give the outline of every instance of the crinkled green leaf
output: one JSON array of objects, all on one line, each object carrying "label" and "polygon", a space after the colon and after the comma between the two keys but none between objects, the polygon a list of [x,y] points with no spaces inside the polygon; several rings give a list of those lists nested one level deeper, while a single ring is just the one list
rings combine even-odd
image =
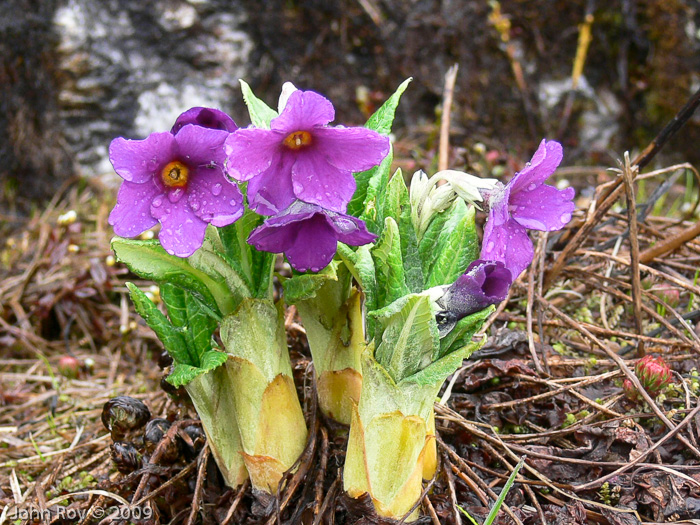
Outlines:
[{"label": "crinkled green leaf", "polygon": [[127,283],[131,298],[139,315],[145,320],[148,325],[156,334],[161,341],[168,352],[176,363],[186,364],[192,366],[199,366],[199,361],[197,355],[188,348],[186,338],[182,331],[174,326],[168,319],[146,295],[132,283]]},{"label": "crinkled green leaf", "polygon": [[338,281],[337,270],[340,262],[334,259],[328,266],[318,273],[308,273],[295,275],[291,278],[284,281],[283,286],[285,294],[285,302],[288,304],[295,304],[300,301],[313,298],[322,286],[329,281]]},{"label": "crinkled green leaf", "polygon": [[[348,214],[361,218],[368,223],[368,229],[374,233],[380,234],[384,218],[377,215],[377,196],[384,190],[389,179],[391,164],[393,160],[393,152],[391,151],[380,165],[369,170],[355,174],[357,186],[355,193],[348,206]],[[402,83],[395,92],[367,121],[366,127],[382,134],[388,135],[391,131],[397,107],[403,93],[412,79],[410,78]]]},{"label": "crinkled green leaf", "polygon": [[[366,311],[371,311],[377,309],[377,286],[374,262],[371,253],[371,249],[374,245],[364,245],[359,247],[356,251],[344,244],[338,242],[338,255],[345,264],[352,275],[359,284],[362,291],[365,297],[364,306]],[[367,318],[366,334],[368,339],[373,338],[375,322],[373,318]]]},{"label": "crinkled green leaf", "polygon": [[202,247],[188,258],[190,265],[212,277],[219,282],[223,281],[228,288],[231,305],[229,310],[221,313],[225,315],[234,309],[243,298],[251,296],[251,290],[243,274],[226,256],[224,247],[215,228],[209,226]]},{"label": "crinkled green leaf", "polygon": [[408,190],[404,181],[402,173],[399,168],[392,177],[383,196],[382,209],[382,217],[393,217],[398,225],[400,236],[402,257],[406,282],[411,292],[418,293],[424,290],[424,278],[421,266],[421,262],[418,251],[418,241],[411,217],[411,207]]},{"label": "crinkled green leaf", "polygon": [[116,255],[118,260],[126,264],[131,271],[140,277],[162,283],[172,283],[200,296],[202,300],[218,314],[233,308],[233,301],[230,292],[225,283],[191,266],[187,260],[170,255],[165,251],[157,240],[137,240],[114,237],[111,242],[111,246]]},{"label": "crinkled green leaf", "polygon": [[402,297],[397,301],[379,311],[371,312],[370,316],[374,317],[381,326],[381,338],[375,352],[375,358],[386,370],[397,383],[430,365],[439,348],[439,333],[429,295],[417,294],[411,294]]},{"label": "crinkled green leaf", "polygon": [[218,324],[194,297],[188,292],[167,283],[161,287],[161,296],[167,308],[170,318],[174,325],[184,329],[188,347],[195,350],[199,364],[204,354],[212,349],[212,336]]},{"label": "crinkled green leaf", "polygon": [[495,309],[493,305],[478,312],[476,312],[458,321],[454,327],[440,342],[440,357],[456,351],[461,348],[470,344],[473,336],[481,327],[485,321]]},{"label": "crinkled green leaf", "polygon": [[224,352],[212,350],[203,354],[202,367],[196,367],[181,363],[176,363],[173,367],[171,374],[165,380],[176,388],[187,384],[197,377],[219,367],[225,363],[229,356]]},{"label": "crinkled green leaf", "polygon": [[276,255],[271,253],[258,251],[247,242],[250,233],[264,221],[263,217],[247,209],[242,218],[231,225],[218,229],[226,260],[245,280],[249,289],[254,297],[263,298],[271,298],[272,286],[272,277]]},{"label": "crinkled green leaf", "polygon": [[408,78],[399,86],[395,92],[368,120],[365,126],[366,127],[382,134],[388,135],[391,131],[393,122],[395,117],[395,113],[402,95],[413,78]]},{"label": "crinkled green leaf", "polygon": [[463,360],[480,347],[483,343],[472,342],[467,345],[462,347],[456,351],[446,355],[418,372],[404,379],[402,383],[411,383],[425,386],[436,385],[442,385],[446,378],[457,370],[461,365]]},{"label": "crinkled green leaf", "polygon": [[244,100],[248,108],[252,124],[258,128],[269,129],[270,127],[270,121],[279,115],[276,111],[268,106],[265,102],[255,96],[250,87],[246,82],[240,79],[241,88]]},{"label": "crinkled green leaf", "polygon": [[213,370],[226,362],[228,358],[228,354],[225,352],[217,350],[211,350],[204,353],[202,357],[201,368],[205,371]]},{"label": "crinkled green leaf", "polygon": [[479,253],[478,238],[475,225],[475,207],[469,207],[467,213],[459,222],[452,232],[447,233],[444,237],[444,242],[440,243],[438,256],[431,270],[428,280],[427,286],[432,287],[452,283],[466,270],[469,264],[477,258]]},{"label": "crinkled green leaf", "polygon": [[356,190],[348,206],[348,214],[361,218],[366,224],[369,231],[379,235],[383,226],[383,218],[377,204],[378,198],[385,189],[390,177],[390,172],[393,159],[393,147],[379,165],[366,171],[355,174],[356,184]]},{"label": "crinkled green leaf", "polygon": [[377,243],[371,250],[376,273],[377,287],[377,307],[382,307],[391,303],[401,297],[411,293],[406,283],[401,250],[401,242],[397,222],[391,217],[386,217],[385,222],[385,228]]},{"label": "crinkled green leaf", "polygon": [[[429,275],[430,270],[438,256],[437,248],[438,244],[438,240],[441,234],[456,225],[466,211],[466,207],[463,202],[455,201],[447,210],[434,214],[424,234],[419,243],[419,252],[424,276]],[[448,227],[448,222],[452,225]]]}]

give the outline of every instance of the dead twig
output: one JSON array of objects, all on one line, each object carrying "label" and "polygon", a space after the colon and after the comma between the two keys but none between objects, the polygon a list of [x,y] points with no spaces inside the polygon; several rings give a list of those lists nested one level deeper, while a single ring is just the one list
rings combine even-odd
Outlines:
[{"label": "dead twig", "polygon": [[443,94],[442,114],[441,119],[439,145],[438,171],[442,171],[448,169],[449,165],[449,138],[451,109],[456,79],[459,67],[458,64],[453,64],[448,70],[445,76],[445,82]]}]

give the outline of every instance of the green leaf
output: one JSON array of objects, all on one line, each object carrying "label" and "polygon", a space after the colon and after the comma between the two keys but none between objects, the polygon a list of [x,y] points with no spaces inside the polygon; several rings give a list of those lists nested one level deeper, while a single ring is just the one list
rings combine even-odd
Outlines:
[{"label": "green leaf", "polygon": [[176,363],[173,367],[171,374],[165,380],[176,388],[187,384],[197,377],[217,368],[225,363],[229,356],[224,352],[212,350],[203,354],[201,367],[197,367],[181,363]]},{"label": "green leaf", "polygon": [[525,456],[523,456],[515,467],[508,479],[504,487],[500,492],[498,498],[495,503],[484,522],[484,525],[492,525],[495,520],[502,505],[508,493],[512,487],[519,471],[523,466],[525,462]]},{"label": "green leaf", "polygon": [[200,368],[182,363],[175,363],[171,373],[166,377],[166,381],[177,388],[187,384],[200,375],[204,373],[204,370]]},{"label": "green leaf", "polygon": [[399,168],[392,177],[384,194],[381,206],[383,217],[391,217],[397,222],[400,235],[402,257],[406,282],[411,292],[418,293],[424,290],[424,279],[418,249],[418,241],[411,217],[411,207],[408,190],[404,181],[402,173]]},{"label": "green leaf", "polygon": [[408,78],[399,86],[394,94],[369,118],[365,126],[366,127],[382,134],[388,135],[391,131],[393,122],[395,117],[395,113],[402,95],[413,78]]},{"label": "green leaf", "polygon": [[228,358],[228,354],[225,352],[217,350],[211,350],[204,353],[202,357],[201,369],[205,371],[209,371],[214,369],[220,366],[226,362]]},{"label": "green leaf", "polygon": [[481,346],[481,343],[472,342],[456,351],[442,357],[416,373],[404,379],[403,383],[412,383],[424,386],[437,386],[442,385],[446,378],[457,370],[462,365],[462,361],[470,355]]},{"label": "green leaf", "polygon": [[227,262],[244,278],[253,297],[264,298],[271,298],[272,288],[272,277],[276,255],[271,253],[257,251],[254,247],[248,244],[247,240],[251,232],[263,222],[264,218],[248,209],[236,223],[219,229],[219,233]]},{"label": "green leaf", "polygon": [[298,274],[284,281],[283,286],[285,294],[284,298],[287,304],[295,304],[300,301],[313,298],[321,287],[328,282],[338,280],[337,270],[340,263],[334,258],[328,266],[321,271],[315,274]]},{"label": "green leaf", "polygon": [[198,366],[199,363],[196,355],[191,352],[187,345],[186,339],[182,331],[178,330],[145,294],[132,283],[126,283],[136,310],[158,337],[175,362],[194,366]]},{"label": "green leaf", "polygon": [[468,207],[462,200],[458,200],[444,212],[435,216],[429,225],[418,247],[423,270],[427,276],[426,288],[453,283],[479,255],[479,246],[474,219],[474,207]]},{"label": "green leaf", "polygon": [[430,365],[439,347],[439,335],[434,313],[429,295],[411,294],[401,298],[390,305],[369,315],[375,318],[382,328],[381,340],[375,351],[375,359],[383,366],[393,379],[397,383]]},{"label": "green leaf", "polygon": [[458,321],[454,327],[440,342],[440,357],[456,351],[470,344],[473,336],[481,327],[485,321],[495,309],[493,305],[478,312],[476,312]]},{"label": "green leaf", "polygon": [[213,309],[217,314],[232,309],[234,305],[230,292],[224,283],[191,266],[187,260],[170,255],[165,251],[157,240],[142,241],[116,237],[111,240],[111,246],[116,255],[118,260],[126,264],[130,271],[143,278],[152,280],[160,283],[172,283],[200,296],[204,303]]},{"label": "green leaf", "polygon": [[[338,243],[338,249],[337,254],[345,264],[355,280],[359,283],[361,289],[365,297],[364,306],[367,312],[377,309],[377,286],[374,262],[371,253],[371,249],[374,245],[362,245],[355,251],[350,247],[342,243]],[[373,338],[375,322],[373,318],[367,318],[366,333],[369,341]]]},{"label": "green leaf", "polygon": [[377,208],[377,196],[385,189],[390,177],[390,171],[393,160],[393,149],[390,149],[389,153],[382,161],[379,165],[374,167],[369,170],[355,174],[356,186],[356,190],[349,204],[347,213],[360,218],[366,222],[368,229],[374,233],[379,234],[383,223],[383,217],[379,216]]},{"label": "green leaf", "polygon": [[[225,282],[228,289],[228,296],[234,308],[243,298],[251,296],[251,290],[246,279],[240,270],[226,258],[224,247],[215,228],[209,227],[202,246],[187,259],[190,265],[212,277],[219,282]],[[222,312],[224,315],[229,312]]]},{"label": "green leaf", "polygon": [[400,236],[397,223],[392,217],[386,217],[385,222],[385,228],[377,243],[371,250],[376,273],[377,287],[377,307],[382,307],[391,303],[401,297],[411,293],[406,283],[402,257]]},{"label": "green leaf", "polygon": [[[438,239],[442,233],[455,226],[447,226],[448,222],[456,224],[466,211],[466,207],[455,201],[451,206],[444,211],[433,215],[432,219],[419,243],[419,254],[424,275],[428,275],[438,255],[437,251]],[[453,216],[458,215],[458,217]]]},{"label": "green leaf", "polygon": [[[348,206],[348,214],[361,218],[366,221],[369,230],[379,235],[384,222],[384,217],[377,215],[377,202],[379,194],[384,190],[389,179],[391,164],[393,160],[393,154],[391,150],[380,165],[369,170],[355,174],[357,186],[355,193]],[[388,135],[391,131],[397,106],[403,93],[412,79],[410,78],[401,83],[395,93],[367,120],[366,127],[382,134]]]},{"label": "green leaf", "polygon": [[255,96],[250,87],[246,82],[240,79],[241,88],[244,100],[248,108],[252,124],[256,127],[266,129],[270,129],[270,121],[279,115],[276,111],[268,106],[265,102]]},{"label": "green leaf", "polygon": [[475,225],[475,207],[469,207],[467,212],[451,232],[447,232],[439,238],[438,256],[430,271],[427,286],[432,287],[452,283],[466,270],[469,264],[477,258],[479,253],[478,238]]}]

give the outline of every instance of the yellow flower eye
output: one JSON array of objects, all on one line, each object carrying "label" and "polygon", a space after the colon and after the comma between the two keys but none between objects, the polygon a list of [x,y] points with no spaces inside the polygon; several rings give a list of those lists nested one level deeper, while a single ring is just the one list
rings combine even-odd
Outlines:
[{"label": "yellow flower eye", "polygon": [[179,161],[173,161],[166,165],[161,172],[161,177],[164,184],[169,187],[183,187],[187,185],[189,170],[185,165]]},{"label": "yellow flower eye", "polygon": [[310,133],[306,131],[297,131],[288,135],[284,140],[284,145],[290,149],[294,150],[298,150],[308,146],[312,143],[312,137]]}]

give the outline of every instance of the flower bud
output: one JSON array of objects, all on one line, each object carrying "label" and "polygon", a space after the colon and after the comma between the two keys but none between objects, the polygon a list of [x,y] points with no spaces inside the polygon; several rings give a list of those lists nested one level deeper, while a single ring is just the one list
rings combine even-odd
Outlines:
[{"label": "flower bud", "polygon": [[101,418],[105,428],[111,432],[113,439],[118,440],[122,438],[128,431],[140,428],[146,424],[150,418],[150,412],[147,406],[139,400],[126,396],[119,396],[109,400],[104,406]]},{"label": "flower bud", "polygon": [[662,357],[656,357],[652,355],[647,355],[636,363],[635,372],[642,385],[649,394],[654,397],[658,395],[671,381],[672,375],[671,370]]},{"label": "flower bud", "polygon": [[139,468],[141,463],[141,457],[137,450],[132,443],[117,441],[110,446],[111,457],[118,471],[123,474],[127,474],[132,472]]},{"label": "flower bud", "polygon": [[64,355],[59,359],[58,366],[58,370],[60,374],[70,379],[74,379],[78,377],[81,368],[81,364],[79,360],[72,356],[68,355]]}]

